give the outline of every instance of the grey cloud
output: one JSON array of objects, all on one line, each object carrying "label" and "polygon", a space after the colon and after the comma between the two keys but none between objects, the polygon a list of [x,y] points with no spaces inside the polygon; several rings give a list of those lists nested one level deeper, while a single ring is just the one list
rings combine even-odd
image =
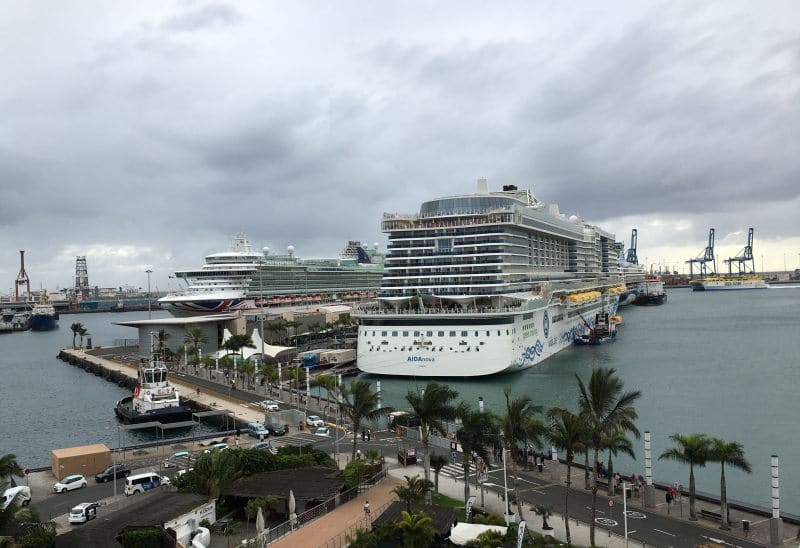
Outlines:
[{"label": "grey cloud", "polygon": [[176,15],[168,18],[161,24],[161,28],[169,31],[186,32],[192,32],[209,28],[234,25],[238,23],[242,18],[241,14],[234,6],[217,3],[210,3],[187,11],[179,15]]}]

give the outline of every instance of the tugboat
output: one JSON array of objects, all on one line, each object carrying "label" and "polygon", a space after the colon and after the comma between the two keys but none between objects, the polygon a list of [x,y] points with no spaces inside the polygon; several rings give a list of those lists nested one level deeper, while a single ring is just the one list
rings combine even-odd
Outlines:
[{"label": "tugboat", "polygon": [[140,364],[138,382],[132,395],[119,400],[115,407],[115,412],[118,418],[126,423],[138,423],[156,421],[163,423],[171,423],[191,420],[193,410],[189,405],[181,403],[178,391],[168,380],[168,370],[161,356],[157,355],[153,346],[150,362],[144,361]]},{"label": "tugboat", "polygon": [[596,314],[594,327],[591,325],[581,316],[588,330],[589,331],[575,338],[574,343],[580,346],[593,346],[613,341],[617,334],[617,324],[621,322],[621,317],[617,316],[612,316],[606,312]]},{"label": "tugboat", "polygon": [[633,304],[638,305],[660,305],[667,301],[667,294],[664,288],[664,283],[659,277],[650,275],[639,286],[639,291]]}]

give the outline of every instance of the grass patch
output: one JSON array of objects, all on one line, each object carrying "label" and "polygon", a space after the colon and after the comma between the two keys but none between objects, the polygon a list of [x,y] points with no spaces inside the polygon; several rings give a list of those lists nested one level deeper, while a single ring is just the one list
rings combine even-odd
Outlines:
[{"label": "grass patch", "polygon": [[432,494],[432,504],[437,506],[450,507],[456,509],[456,519],[460,522],[466,521],[466,515],[463,501],[449,497],[440,493],[434,492]]}]

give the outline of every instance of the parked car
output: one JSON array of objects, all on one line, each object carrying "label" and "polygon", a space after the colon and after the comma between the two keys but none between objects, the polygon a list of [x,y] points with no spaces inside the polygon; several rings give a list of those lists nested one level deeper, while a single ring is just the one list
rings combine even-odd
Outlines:
[{"label": "parked car", "polygon": [[79,474],[69,475],[62,480],[54,484],[53,490],[58,493],[65,493],[69,491],[81,488],[85,488],[87,486],[87,482],[84,476]]},{"label": "parked car", "polygon": [[176,477],[179,478],[181,477],[188,472],[194,471],[193,470],[193,468],[189,468],[187,469],[183,469],[179,470],[176,474]]},{"label": "parked car", "polygon": [[284,426],[280,424],[267,423],[263,426],[268,430],[270,435],[279,436],[286,434],[286,430]]},{"label": "parked car", "polygon": [[70,510],[68,520],[70,524],[84,523],[96,518],[98,506],[100,505],[96,502],[85,502],[77,505]]},{"label": "parked car", "polygon": [[31,489],[27,486],[18,486],[12,488],[6,489],[3,494],[2,510],[5,510],[14,500],[20,506],[27,506],[31,500]]},{"label": "parked car", "polygon": [[154,472],[149,472],[130,476],[126,479],[125,486],[125,495],[128,496],[146,492],[146,491],[165,485],[170,485],[170,481],[168,477],[159,474]]},{"label": "parked car", "polygon": [[164,468],[176,467],[180,465],[184,465],[184,463],[188,462],[191,457],[191,453],[187,451],[179,451],[174,453],[172,457],[164,461]]},{"label": "parked car", "polygon": [[116,475],[117,478],[123,478],[129,476],[131,473],[129,466],[119,463],[117,464],[113,464],[95,476],[95,481],[98,483],[102,483],[112,481]]},{"label": "parked car", "polygon": [[263,409],[267,411],[279,411],[280,408],[277,402],[272,400],[266,400],[259,402],[259,406]]},{"label": "parked car", "polygon": [[266,451],[270,451],[271,449],[271,443],[268,441],[264,441],[266,442],[261,442],[251,445],[250,449],[257,449]]},{"label": "parked car", "polygon": [[328,437],[330,436],[330,430],[327,426],[323,426],[321,427],[317,427],[315,431],[314,430],[314,435]]},{"label": "parked car", "polygon": [[214,452],[220,451],[228,449],[228,445],[225,443],[217,443],[212,446],[204,451],[204,454],[208,454]]},{"label": "parked car", "polygon": [[325,424],[323,420],[318,416],[316,415],[309,415],[306,419],[307,426],[312,427],[321,427]]}]

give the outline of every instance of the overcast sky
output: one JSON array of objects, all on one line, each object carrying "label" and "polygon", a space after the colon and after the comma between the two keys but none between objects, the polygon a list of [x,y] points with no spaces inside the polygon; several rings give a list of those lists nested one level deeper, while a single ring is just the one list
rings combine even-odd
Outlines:
[{"label": "overcast sky", "polygon": [[800,2],[781,2],[327,2],[83,1],[77,2],[4,2],[0,31],[0,294],[12,288],[22,248],[33,289],[73,285],[75,255],[86,255],[92,286],[146,285],[145,267],[153,266],[153,286],[166,291],[175,268],[200,266],[205,254],[226,249],[233,233],[245,231],[255,246],[281,250],[292,243],[300,256],[336,256],[348,239],[386,243],[379,224],[383,212],[415,213],[424,199],[474,191],[476,178],[486,177],[492,190],[506,183],[531,188],[538,198],[612,231],[628,243],[632,226],[639,229],[639,257],[651,263],[676,263],[702,252],[710,226],[717,227],[718,254],[726,258],[744,246],[747,227],[756,227],[755,256],[771,269],[797,268],[800,251]]}]

